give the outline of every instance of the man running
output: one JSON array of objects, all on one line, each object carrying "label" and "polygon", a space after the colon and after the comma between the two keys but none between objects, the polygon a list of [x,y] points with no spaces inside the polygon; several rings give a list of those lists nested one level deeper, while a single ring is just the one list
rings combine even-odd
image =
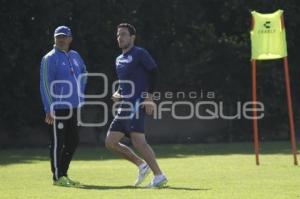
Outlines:
[{"label": "man running", "polygon": [[[134,164],[139,168],[139,173],[134,186],[139,186],[152,169],[154,176],[148,187],[163,187],[167,182],[167,178],[162,172],[156,160],[155,155],[152,149],[148,144],[145,138],[144,129],[144,116],[145,112],[150,115],[152,114],[154,109],[152,103],[153,103],[152,94],[155,88],[155,85],[157,73],[157,65],[149,53],[144,49],[134,45],[136,30],[131,24],[123,23],[118,25],[117,30],[117,39],[119,46],[122,50],[122,54],[116,58],[116,70],[119,80],[119,89],[114,93],[112,98],[115,102],[121,100],[121,104],[117,114],[111,124],[107,135],[105,144],[108,149],[120,155]],[[142,156],[143,159],[138,156],[128,147],[120,143],[120,140],[125,136],[130,137],[132,144]],[[126,82],[123,80],[133,82],[133,88]],[[145,92],[147,93],[146,98],[143,98]],[[145,105],[140,106],[141,102]]]}]

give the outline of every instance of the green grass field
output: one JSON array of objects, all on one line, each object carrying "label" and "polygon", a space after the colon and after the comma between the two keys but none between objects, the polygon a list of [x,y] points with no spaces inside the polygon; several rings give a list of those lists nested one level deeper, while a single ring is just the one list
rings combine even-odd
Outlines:
[{"label": "green grass field", "polygon": [[[84,184],[82,188],[65,188],[52,185],[50,166],[47,149],[4,150],[0,151],[0,199],[45,199],[50,198],[77,199],[91,199],[95,198],[120,199],[148,198],[181,199],[185,198],[206,199],[300,199],[300,167],[294,165],[288,142],[262,143],[261,165],[256,167],[252,143],[218,144],[180,145],[166,145],[153,147],[157,154],[159,163],[169,179],[168,187],[161,189],[154,189],[136,188],[132,186],[136,176],[137,170],[132,164],[113,155],[104,148],[79,148],[69,170],[69,175]],[[151,180],[152,176],[147,178],[145,185]]]}]

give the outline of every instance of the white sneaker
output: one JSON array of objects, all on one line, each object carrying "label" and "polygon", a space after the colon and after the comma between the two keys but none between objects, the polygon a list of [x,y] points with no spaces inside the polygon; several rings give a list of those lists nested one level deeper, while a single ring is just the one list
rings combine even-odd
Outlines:
[{"label": "white sneaker", "polygon": [[145,163],[139,166],[139,173],[135,182],[135,186],[137,186],[141,184],[148,175],[150,172],[150,167]]},{"label": "white sneaker", "polygon": [[147,187],[148,188],[160,188],[166,185],[168,181],[165,175],[161,174],[163,175],[155,176],[154,177],[151,182]]}]

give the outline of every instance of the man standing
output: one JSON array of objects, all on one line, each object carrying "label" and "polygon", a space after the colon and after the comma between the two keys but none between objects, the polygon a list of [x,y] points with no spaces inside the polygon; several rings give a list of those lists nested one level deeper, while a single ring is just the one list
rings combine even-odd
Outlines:
[{"label": "man standing", "polygon": [[[116,58],[116,69],[119,80],[119,88],[117,92],[113,94],[112,100],[116,101],[122,100],[120,107],[116,116],[112,122],[108,131],[106,142],[106,147],[112,151],[120,155],[134,164],[139,168],[139,173],[134,186],[140,185],[150,171],[150,167],[154,174],[154,178],[147,187],[162,187],[167,183],[167,179],[160,169],[156,160],[155,155],[152,149],[148,144],[145,138],[144,129],[144,112],[150,115],[153,113],[153,106],[152,93],[154,90],[157,73],[157,67],[155,62],[149,53],[145,49],[135,46],[134,45],[136,30],[131,24],[123,23],[117,26],[117,39],[119,46],[122,50],[122,54]],[[120,143],[120,140],[126,135],[130,138],[133,145],[143,157],[143,159],[138,156],[128,147]],[[129,81],[133,83],[133,89],[125,81]],[[147,93],[146,98],[143,98],[145,92]],[[138,105],[143,102],[143,106]]]},{"label": "man standing", "polygon": [[45,113],[46,113],[45,122],[49,125],[50,135],[50,146],[51,168],[53,175],[53,184],[59,186],[74,186],[79,185],[79,183],[70,179],[67,174],[71,160],[78,144],[78,131],[77,110],[83,101],[83,95],[86,82],[85,76],[81,76],[84,78],[79,78],[80,75],[86,73],[86,67],[80,55],[75,51],[70,49],[70,45],[72,41],[72,34],[70,28],[64,26],[60,26],[55,29],[54,36],[54,48],[43,57],[40,70],[40,91]]}]

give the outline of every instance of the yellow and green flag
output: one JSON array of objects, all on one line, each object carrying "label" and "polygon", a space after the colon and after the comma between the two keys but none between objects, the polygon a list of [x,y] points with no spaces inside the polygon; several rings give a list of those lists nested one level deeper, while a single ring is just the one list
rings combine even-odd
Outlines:
[{"label": "yellow and green flag", "polygon": [[259,60],[265,60],[282,58],[287,56],[287,52],[286,35],[283,18],[283,10],[279,10],[275,12],[270,14],[264,14],[253,11],[251,12],[253,19],[252,29],[250,33],[251,37],[252,55],[252,59]]}]

